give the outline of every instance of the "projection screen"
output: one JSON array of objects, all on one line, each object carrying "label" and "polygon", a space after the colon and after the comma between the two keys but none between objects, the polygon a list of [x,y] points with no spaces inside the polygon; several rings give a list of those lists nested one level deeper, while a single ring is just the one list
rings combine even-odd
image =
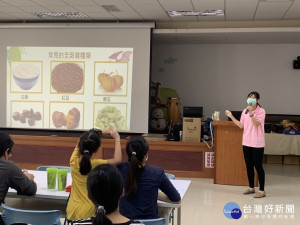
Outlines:
[{"label": "projection screen", "polygon": [[4,25],[0,26],[1,41],[0,46],[1,51],[0,60],[1,81],[0,86],[0,127],[7,128],[66,130],[86,130],[92,128],[106,129],[108,128],[117,129],[122,132],[143,133],[148,133],[149,87],[150,49],[151,30],[153,23],[140,24],[62,24]]}]

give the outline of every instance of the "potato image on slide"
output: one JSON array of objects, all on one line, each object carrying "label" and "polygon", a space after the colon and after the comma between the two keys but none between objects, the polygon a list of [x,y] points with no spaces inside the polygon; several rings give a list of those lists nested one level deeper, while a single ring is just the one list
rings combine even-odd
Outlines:
[{"label": "potato image on slide", "polygon": [[66,125],[67,129],[73,129],[77,127],[79,123],[80,117],[80,111],[76,108],[75,107],[71,109],[66,117]]},{"label": "potato image on slide", "polygon": [[56,128],[60,128],[66,125],[66,123],[65,114],[62,112],[56,111],[54,112],[53,112],[52,116],[52,120],[54,125]]},{"label": "potato image on slide", "polygon": [[69,110],[67,115],[66,116],[63,112],[55,111],[54,111],[52,115],[52,119],[53,125],[57,128],[61,128],[74,129],[78,127],[80,119],[80,111],[76,108],[74,107],[70,110]]}]

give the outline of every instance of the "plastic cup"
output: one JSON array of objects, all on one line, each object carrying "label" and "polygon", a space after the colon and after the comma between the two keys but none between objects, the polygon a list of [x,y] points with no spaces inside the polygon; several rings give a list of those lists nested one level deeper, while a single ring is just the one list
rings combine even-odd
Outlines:
[{"label": "plastic cup", "polygon": [[69,170],[67,169],[58,169],[58,190],[61,191],[65,191],[67,182],[67,175]]},{"label": "plastic cup", "polygon": [[49,167],[48,169],[47,167],[47,179],[48,189],[55,189],[56,187],[56,178],[58,169],[56,168]]}]

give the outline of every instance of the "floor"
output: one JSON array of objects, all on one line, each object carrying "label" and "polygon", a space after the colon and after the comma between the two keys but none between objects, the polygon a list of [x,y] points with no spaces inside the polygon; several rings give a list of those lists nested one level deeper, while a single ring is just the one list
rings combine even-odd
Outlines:
[{"label": "floor", "polygon": [[[242,186],[237,186],[219,185],[213,184],[213,179],[192,178],[191,184],[182,202],[181,211],[182,216],[181,223],[183,225],[199,224],[203,225],[252,224],[260,224],[265,225],[270,224],[275,225],[279,224],[290,225],[300,225],[300,196],[299,192],[300,182],[300,167],[297,165],[264,164],[266,176],[266,189],[267,197],[260,199],[254,199],[252,195],[243,195],[242,193],[246,188]],[[65,207],[65,202],[47,202],[28,200],[10,199],[6,199],[6,204],[12,206],[34,207],[40,209],[57,208],[64,211]],[[228,202],[235,202],[240,208],[242,214],[239,219],[229,219],[223,214],[224,207],[226,212],[233,210],[232,206],[225,206]],[[177,216],[175,211],[175,217]],[[177,224],[175,219],[175,225]]]},{"label": "floor", "polygon": [[[192,182],[182,204],[182,225],[198,224],[205,225],[250,224],[261,224],[265,225],[269,224],[300,225],[300,196],[299,192],[300,182],[300,166],[298,165],[265,164],[264,167],[266,175],[266,182],[265,189],[267,197],[259,199],[253,198],[253,195],[246,195],[240,194],[245,190],[245,186],[237,186],[219,185],[213,184],[213,179],[192,179]],[[239,205],[242,212],[241,218],[236,220],[225,217],[223,212],[224,206],[229,202],[234,202]],[[287,209],[289,213],[285,213]]]}]

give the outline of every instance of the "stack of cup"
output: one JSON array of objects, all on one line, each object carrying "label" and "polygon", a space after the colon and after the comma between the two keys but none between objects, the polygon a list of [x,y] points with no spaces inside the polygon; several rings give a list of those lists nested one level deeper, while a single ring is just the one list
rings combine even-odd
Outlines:
[{"label": "stack of cup", "polygon": [[48,189],[55,189],[56,187],[56,180],[57,178],[58,190],[61,191],[65,191],[67,183],[67,179],[68,169],[61,169],[50,167],[48,167],[47,170],[47,183]]}]

